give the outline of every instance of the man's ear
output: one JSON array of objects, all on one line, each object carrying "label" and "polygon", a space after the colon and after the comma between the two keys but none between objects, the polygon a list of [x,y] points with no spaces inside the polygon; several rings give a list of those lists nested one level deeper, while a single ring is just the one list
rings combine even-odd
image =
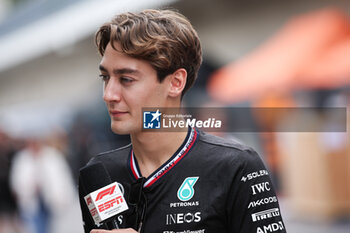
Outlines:
[{"label": "man's ear", "polygon": [[187,71],[183,68],[179,68],[181,69],[177,69],[170,77],[170,83],[169,96],[174,97],[181,96],[182,92],[184,89],[186,84],[187,78]]}]

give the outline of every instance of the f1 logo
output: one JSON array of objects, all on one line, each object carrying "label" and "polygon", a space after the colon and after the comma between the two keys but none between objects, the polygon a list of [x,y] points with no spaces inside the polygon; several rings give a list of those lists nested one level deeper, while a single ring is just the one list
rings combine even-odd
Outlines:
[{"label": "f1 logo", "polygon": [[101,191],[101,192],[98,193],[95,201],[101,200],[101,199],[107,195],[109,195],[113,194],[114,191],[116,187],[116,185],[113,186]]}]

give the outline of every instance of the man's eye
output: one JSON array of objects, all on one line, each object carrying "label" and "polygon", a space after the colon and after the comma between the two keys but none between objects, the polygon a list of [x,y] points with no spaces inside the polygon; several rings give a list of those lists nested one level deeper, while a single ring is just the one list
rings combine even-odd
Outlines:
[{"label": "man's eye", "polygon": [[101,81],[106,81],[110,78],[109,77],[108,75],[101,75],[103,74],[99,75],[99,77],[103,80]]},{"label": "man's eye", "polygon": [[122,83],[130,83],[134,80],[133,79],[126,77],[121,77],[120,80]]}]

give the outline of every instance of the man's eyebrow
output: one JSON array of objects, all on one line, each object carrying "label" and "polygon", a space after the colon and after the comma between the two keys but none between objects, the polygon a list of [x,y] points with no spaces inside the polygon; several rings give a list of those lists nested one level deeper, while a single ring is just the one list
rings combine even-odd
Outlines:
[{"label": "man's eyebrow", "polygon": [[141,73],[137,70],[128,68],[122,68],[120,69],[113,69],[113,73],[116,75],[127,74],[137,74]]},{"label": "man's eyebrow", "polygon": [[[127,74],[137,74],[141,73],[137,70],[129,68],[122,68],[120,69],[113,69],[113,73],[116,75]],[[100,64],[99,67],[100,70],[103,71],[108,72],[108,71],[104,66]]]},{"label": "man's eyebrow", "polygon": [[99,66],[99,70],[102,71],[108,72],[107,71],[107,70],[104,66],[100,64]]}]

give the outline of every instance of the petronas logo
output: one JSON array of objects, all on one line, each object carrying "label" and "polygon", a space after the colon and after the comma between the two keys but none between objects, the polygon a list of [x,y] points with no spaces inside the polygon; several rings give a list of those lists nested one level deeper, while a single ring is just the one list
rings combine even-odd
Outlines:
[{"label": "petronas logo", "polygon": [[194,191],[193,187],[197,181],[199,177],[187,177],[183,182],[182,184],[178,190],[177,195],[179,199],[179,200],[183,201],[187,201],[191,199],[194,195],[195,191]]}]

